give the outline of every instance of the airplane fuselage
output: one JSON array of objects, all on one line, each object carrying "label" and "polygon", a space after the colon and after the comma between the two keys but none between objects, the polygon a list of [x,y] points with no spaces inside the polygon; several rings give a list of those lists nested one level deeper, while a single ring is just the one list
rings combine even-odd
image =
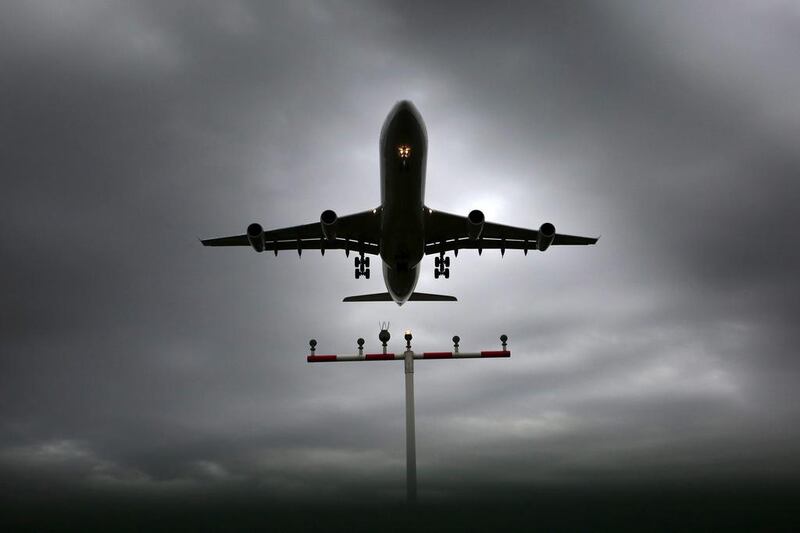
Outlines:
[{"label": "airplane fuselage", "polygon": [[420,264],[425,248],[424,213],[424,202],[427,142],[427,136],[425,126],[418,112],[411,102],[401,101],[396,104],[387,117],[382,129],[380,141],[381,202],[382,208],[380,253],[384,280],[388,291],[395,302],[401,305],[407,301],[413,292],[419,278]]}]

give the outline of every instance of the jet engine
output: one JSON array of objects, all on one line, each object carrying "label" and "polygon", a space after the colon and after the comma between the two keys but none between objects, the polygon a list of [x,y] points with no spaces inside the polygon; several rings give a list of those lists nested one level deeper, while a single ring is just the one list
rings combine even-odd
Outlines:
[{"label": "jet engine", "polygon": [[331,241],[336,239],[336,233],[338,217],[334,211],[329,209],[322,212],[320,218],[320,222],[323,235],[326,239]]},{"label": "jet engine", "polygon": [[483,212],[477,209],[470,212],[467,217],[467,235],[471,240],[475,240],[479,239],[482,233],[485,220],[485,217]]},{"label": "jet engine", "polygon": [[554,225],[548,222],[541,224],[538,232],[537,241],[537,249],[540,251],[545,251],[552,243],[554,239],[556,231]]},{"label": "jet engine", "polygon": [[261,225],[257,223],[251,223],[247,228],[246,234],[249,242],[253,249],[258,252],[263,252],[265,247],[264,233]]}]

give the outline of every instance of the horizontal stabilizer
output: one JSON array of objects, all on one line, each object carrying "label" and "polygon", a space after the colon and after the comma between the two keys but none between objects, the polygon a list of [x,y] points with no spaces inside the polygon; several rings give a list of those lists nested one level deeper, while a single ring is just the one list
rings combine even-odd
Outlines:
[{"label": "horizontal stabilizer", "polygon": [[420,293],[416,292],[411,294],[409,301],[458,301],[454,296],[433,294],[425,293]]},{"label": "horizontal stabilizer", "polygon": [[393,301],[391,297],[388,292],[380,293],[368,294],[353,296],[349,296],[343,299],[343,302],[365,302],[386,301],[390,302]]},{"label": "horizontal stabilizer", "polygon": [[[393,301],[388,292],[383,293],[379,293],[351,296],[347,297],[342,300],[345,302],[389,302]],[[409,301],[458,301],[454,296],[422,293],[415,292],[411,294]]]}]

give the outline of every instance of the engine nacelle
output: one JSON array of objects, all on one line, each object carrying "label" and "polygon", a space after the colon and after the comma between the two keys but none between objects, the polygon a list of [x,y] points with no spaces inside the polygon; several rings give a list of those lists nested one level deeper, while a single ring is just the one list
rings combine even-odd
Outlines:
[{"label": "engine nacelle", "polygon": [[255,251],[259,252],[263,252],[265,247],[265,242],[263,229],[261,225],[257,223],[251,223],[247,228],[246,232],[248,240],[251,246]]},{"label": "engine nacelle", "polygon": [[331,241],[336,239],[336,234],[338,217],[334,211],[329,209],[322,212],[320,218],[320,222],[323,235],[327,240]]},{"label": "engine nacelle", "polygon": [[480,238],[483,230],[485,219],[484,213],[477,209],[470,212],[467,217],[467,235],[472,240],[476,240]]},{"label": "engine nacelle", "polygon": [[540,251],[545,251],[552,243],[554,239],[556,232],[554,225],[548,222],[541,224],[538,232],[537,241],[537,249]]}]

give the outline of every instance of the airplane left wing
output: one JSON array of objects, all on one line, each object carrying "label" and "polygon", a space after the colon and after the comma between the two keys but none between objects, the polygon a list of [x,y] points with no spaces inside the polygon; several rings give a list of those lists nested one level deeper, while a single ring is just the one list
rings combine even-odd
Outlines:
[{"label": "airplane left wing", "polygon": [[482,212],[475,210],[466,217],[430,209],[426,213],[426,235],[425,254],[433,254],[464,249],[500,249],[502,253],[507,249],[531,250],[538,249],[543,251],[552,245],[591,245],[596,243],[598,238],[576,236],[556,233],[553,224],[545,223],[537,230],[504,225],[485,221]]},{"label": "airplane left wing", "polygon": [[324,250],[337,249],[375,255],[379,254],[381,209],[380,208],[340,217],[330,210],[323,212],[320,222],[265,231],[258,223],[249,225],[246,233],[242,235],[201,240],[204,246],[249,246],[258,251],[273,251],[276,255],[279,250],[297,250],[299,255],[303,250],[319,250],[324,254]]}]

